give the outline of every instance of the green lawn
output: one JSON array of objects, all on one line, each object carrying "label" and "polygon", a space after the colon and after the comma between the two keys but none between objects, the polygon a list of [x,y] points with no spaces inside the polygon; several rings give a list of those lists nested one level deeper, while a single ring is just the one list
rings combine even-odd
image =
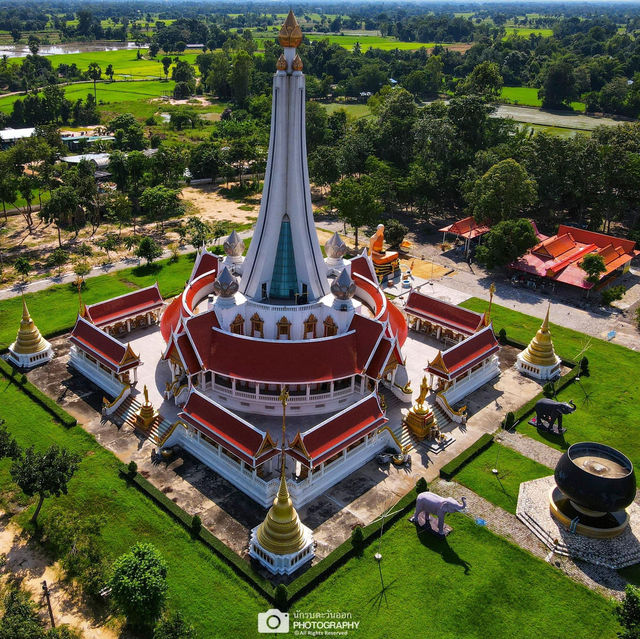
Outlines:
[{"label": "green lawn", "polygon": [[[44,520],[48,510],[55,504],[62,505],[81,516],[93,514],[107,515],[108,520],[101,533],[102,548],[109,559],[114,559],[138,541],[149,541],[157,547],[168,563],[169,607],[181,610],[196,627],[200,637],[227,636],[254,638],[258,612],[269,607],[262,598],[209,550],[200,543],[193,540],[186,530],[134,487],[130,487],[117,473],[119,462],[115,456],[104,449],[80,426],[67,429],[52,420],[49,414],[0,376],[0,416],[5,419],[10,431],[22,446],[34,445],[41,450],[55,442],[80,454],[83,458],[78,471],[70,483],[68,496],[45,501],[41,515]],[[16,489],[10,479],[8,459],[0,462],[0,490],[5,496]],[[31,508],[17,517],[25,525],[31,513]]]},{"label": "green lawn", "polygon": [[403,519],[384,535],[381,550],[386,599],[380,595],[380,578],[373,554],[379,549],[375,542],[366,550],[363,558],[352,560],[299,602],[290,613],[291,620],[298,611],[309,613],[324,611],[351,612],[360,625],[357,631],[351,631],[348,637],[399,639],[414,637],[457,639],[464,638],[485,639],[564,639],[568,634],[575,639],[614,639],[618,627],[614,620],[612,604],[597,594],[571,581],[556,569],[477,525],[465,515],[454,514],[448,520],[454,531],[443,541],[428,533],[416,534],[414,525]]},{"label": "green lawn", "polygon": [[507,39],[512,36],[516,35],[527,38],[531,35],[540,35],[544,37],[549,37],[553,35],[553,30],[549,28],[533,28],[515,27],[505,27],[506,34],[503,39]]},{"label": "green lawn", "polygon": [[[583,355],[589,359],[590,377],[581,377],[580,383],[572,383],[557,395],[560,401],[574,400],[578,408],[576,412],[564,418],[563,426],[567,428],[564,438],[538,433],[537,429],[527,424],[518,424],[518,431],[560,450],[566,449],[570,444],[582,441],[592,441],[605,443],[619,449],[628,456],[636,466],[640,463],[640,425],[637,418],[640,401],[640,387],[637,382],[640,369],[640,353],[610,342],[594,338],[566,328],[551,324],[552,337],[557,352],[564,357],[575,360]],[[541,320],[494,304],[492,308],[492,319],[496,332],[504,327],[509,337],[527,344],[541,325]],[[472,297],[461,305],[479,312],[487,309],[487,302]],[[555,315],[552,306],[551,319]]]},{"label": "green lawn", "polygon": [[[181,256],[177,262],[159,261],[149,266],[134,267],[108,274],[86,279],[83,299],[87,305],[153,284],[157,279],[161,291],[164,297],[174,296],[182,291],[192,269],[194,254]],[[78,309],[77,293],[73,287],[67,284],[53,286],[45,290],[25,295],[29,310],[40,331],[45,335],[62,332],[69,329],[73,326]],[[14,341],[21,315],[21,297],[0,301],[0,350],[4,350]]]},{"label": "green lawn", "polygon": [[348,116],[356,118],[366,117],[370,115],[370,108],[365,104],[353,104],[332,103],[323,105],[328,112],[330,114],[336,111],[345,110]]},{"label": "green lawn", "polygon": [[[454,479],[484,498],[507,511],[515,514],[520,483],[553,474],[551,469],[534,461],[507,447],[495,443],[463,467]],[[498,470],[497,476],[492,472],[493,468]]]},{"label": "green lawn", "polygon": [[[538,89],[529,87],[508,87],[504,86],[501,91],[501,98],[504,102],[517,105],[541,107],[542,101],[538,96]],[[574,111],[584,112],[586,107],[584,103],[580,102],[572,102],[571,106]]]}]

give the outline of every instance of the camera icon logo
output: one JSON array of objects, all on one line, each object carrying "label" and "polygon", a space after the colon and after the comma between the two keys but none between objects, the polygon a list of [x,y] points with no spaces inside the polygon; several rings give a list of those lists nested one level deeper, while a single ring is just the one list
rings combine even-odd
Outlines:
[{"label": "camera icon logo", "polygon": [[258,633],[288,633],[290,625],[289,614],[276,609],[269,609],[268,611],[258,614]]}]

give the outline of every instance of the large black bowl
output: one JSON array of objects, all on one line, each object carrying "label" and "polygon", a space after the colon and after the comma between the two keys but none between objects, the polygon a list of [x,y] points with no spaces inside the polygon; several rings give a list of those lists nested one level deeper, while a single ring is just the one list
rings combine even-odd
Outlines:
[{"label": "large black bowl", "polygon": [[[623,453],[607,445],[591,442],[582,442],[573,445],[563,454],[556,467],[554,475],[557,486],[570,500],[579,506],[593,511],[604,512],[613,512],[622,510],[633,502],[636,492],[636,484],[635,475],[632,463]],[[594,474],[575,462],[587,455],[593,455],[604,458],[623,466],[625,474],[619,477],[610,477]]]}]

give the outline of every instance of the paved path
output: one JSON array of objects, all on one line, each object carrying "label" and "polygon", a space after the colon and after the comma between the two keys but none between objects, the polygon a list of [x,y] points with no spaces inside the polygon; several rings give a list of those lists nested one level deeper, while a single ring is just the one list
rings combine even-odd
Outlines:
[{"label": "paved path", "polygon": [[575,112],[552,111],[544,110],[535,107],[501,104],[493,115],[495,117],[506,118],[510,118],[518,122],[523,122],[548,126],[552,126],[585,130],[592,130],[599,126],[604,125],[610,126],[622,124],[622,121],[604,117],[598,117]]},{"label": "paved path", "polygon": [[551,553],[516,516],[493,504],[462,485],[440,479],[430,485],[430,489],[441,495],[453,497],[459,501],[464,495],[467,501],[466,515],[475,520],[479,518],[484,520],[488,529],[541,559],[556,567],[573,580],[601,593],[605,596],[622,599],[626,582],[615,570],[589,564]]},{"label": "paved path", "polygon": [[554,469],[563,453],[543,443],[521,434],[517,432],[509,432],[501,429],[496,436],[496,441],[537,462],[551,469]]}]

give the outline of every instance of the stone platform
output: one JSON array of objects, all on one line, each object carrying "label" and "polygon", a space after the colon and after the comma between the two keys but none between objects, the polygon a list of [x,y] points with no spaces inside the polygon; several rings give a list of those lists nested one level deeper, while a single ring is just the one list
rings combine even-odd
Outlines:
[{"label": "stone platform", "polygon": [[619,536],[612,539],[593,539],[570,532],[552,517],[549,505],[549,494],[556,484],[553,475],[520,484],[516,515],[545,545],[558,554],[616,570],[640,562],[640,520],[640,508],[634,501],[627,510],[630,520],[629,527]]}]

